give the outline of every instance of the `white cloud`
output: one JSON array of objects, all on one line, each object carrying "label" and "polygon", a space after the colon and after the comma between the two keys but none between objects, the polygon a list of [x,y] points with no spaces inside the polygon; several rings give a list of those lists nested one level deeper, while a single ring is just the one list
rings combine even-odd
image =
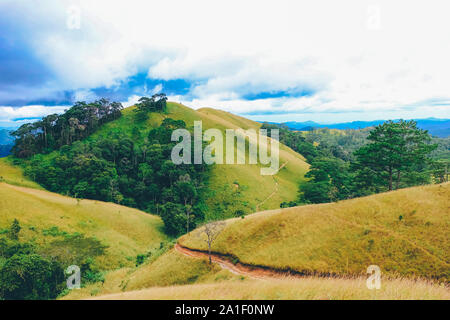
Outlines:
[{"label": "white cloud", "polygon": [[134,95],[130,97],[129,97],[127,101],[123,102],[122,101],[122,105],[126,108],[134,105],[138,103],[138,100],[142,97],[140,96]]},{"label": "white cloud", "polygon": [[163,90],[163,85],[161,84],[156,85],[151,91],[150,90],[151,95],[157,94],[162,92]]},{"label": "white cloud", "polygon": [[[144,68],[150,77],[164,80],[185,79],[193,83],[192,89],[186,97],[176,97],[196,107],[213,106],[239,113],[271,112],[306,114],[321,113],[329,115],[338,112],[378,116],[382,113],[423,114],[424,109],[429,116],[438,116],[450,111],[448,105],[435,106],[429,102],[438,99],[448,102],[450,95],[448,85],[450,81],[450,21],[447,16],[447,1],[377,0],[349,0],[344,3],[332,0],[306,1],[289,0],[267,1],[229,1],[215,2],[207,0],[177,1],[132,1],[120,2],[87,0],[83,1],[64,1],[56,7],[49,1],[45,8],[53,6],[51,14],[58,17],[54,23],[37,35],[34,42],[36,50],[58,75],[64,88],[83,90],[98,86],[113,86]],[[242,99],[242,95],[303,89],[315,91],[314,96],[280,98],[249,101]],[[65,29],[66,10],[71,5],[79,6],[82,14],[81,30]],[[163,90],[158,84],[153,90]]]},{"label": "white cloud", "polygon": [[18,108],[9,107],[7,106],[0,106],[0,127],[17,127],[25,123],[30,122],[31,119],[35,119],[40,118],[49,114],[57,113],[58,114],[64,112],[64,110],[68,109],[68,106],[53,106],[51,107],[39,105],[31,105]]}]

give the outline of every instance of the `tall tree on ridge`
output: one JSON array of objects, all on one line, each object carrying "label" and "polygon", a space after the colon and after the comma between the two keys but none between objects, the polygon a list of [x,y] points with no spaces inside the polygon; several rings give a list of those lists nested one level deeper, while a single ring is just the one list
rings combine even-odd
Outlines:
[{"label": "tall tree on ridge", "polygon": [[430,144],[431,137],[426,130],[418,129],[416,121],[404,121],[402,120],[398,122],[388,121],[376,127],[372,130],[367,139],[371,142],[355,152],[356,160],[354,167],[360,176],[363,175],[360,180],[373,181],[378,181],[373,184],[384,183],[388,190],[393,190],[395,185],[395,189],[399,188],[405,174],[413,172],[415,168],[419,167],[429,161],[427,155],[437,147],[434,145]]}]

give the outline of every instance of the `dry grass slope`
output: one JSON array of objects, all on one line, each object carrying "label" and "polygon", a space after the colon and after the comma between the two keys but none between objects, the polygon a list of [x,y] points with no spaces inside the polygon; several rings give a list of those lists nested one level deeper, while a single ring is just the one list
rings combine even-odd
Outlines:
[{"label": "dry grass slope", "polygon": [[[335,203],[304,206],[258,213],[248,216],[244,219],[232,219],[227,222],[227,226],[214,243],[213,250],[221,253],[235,256],[243,263],[268,266],[279,269],[293,270],[307,274],[337,275],[342,276],[350,275],[354,276],[363,275],[370,264],[379,265],[383,273],[391,276],[420,277],[448,282],[450,278],[450,243],[449,239],[450,219],[450,182],[442,185],[435,185],[411,188]],[[206,244],[197,229],[189,236],[182,237],[179,242],[188,248],[206,249]]]},{"label": "dry grass slope", "polygon": [[26,187],[38,189],[44,189],[36,183],[30,179],[24,176],[22,168],[18,166],[13,165],[9,156],[5,158],[0,158],[0,182],[5,182],[9,184]]},{"label": "dry grass slope", "polygon": [[330,279],[308,278],[300,280],[288,279],[266,281],[262,280],[237,280],[215,283],[150,288],[144,290],[127,292],[96,297],[93,299],[128,300],[208,300],[213,299],[224,300],[228,299],[247,300],[251,299],[260,300],[276,300],[280,299],[303,300],[387,300],[414,299],[425,300],[429,299],[450,300],[450,292],[445,288],[422,281],[400,280],[402,279],[383,281],[380,290],[367,290],[365,279]]},{"label": "dry grass slope", "polygon": [[138,267],[131,268],[129,267],[110,272],[105,277],[105,282],[92,284],[81,289],[72,291],[69,295],[63,297],[62,299],[80,299],[109,294],[139,290],[154,287],[168,286],[199,283],[214,283],[214,282],[237,279],[238,277],[214,264],[210,265],[205,259],[196,259],[184,256],[174,250],[171,250],[154,261],[150,261]]},{"label": "dry grass slope", "polygon": [[109,246],[105,255],[98,258],[101,266],[106,269],[111,269],[134,264],[136,255],[143,253],[156,246],[168,238],[162,233],[163,224],[160,218],[134,209],[114,204],[99,201],[83,200],[78,200],[45,191],[16,186],[0,182],[0,228],[5,228],[9,226],[14,218],[18,219],[22,227],[21,234],[22,239],[30,239],[35,238],[38,242],[45,241],[47,237],[43,237],[43,231],[58,226],[58,230],[70,233],[78,232],[88,236],[97,238],[104,244]]}]

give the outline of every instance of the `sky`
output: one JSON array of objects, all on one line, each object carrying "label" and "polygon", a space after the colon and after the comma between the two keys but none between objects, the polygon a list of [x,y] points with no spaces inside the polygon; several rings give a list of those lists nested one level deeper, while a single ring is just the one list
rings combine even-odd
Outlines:
[{"label": "sky", "polygon": [[174,0],[158,1],[50,0],[0,0],[0,127],[13,127],[51,113],[59,113],[77,101],[91,101],[103,97],[122,102],[126,106],[132,105],[141,97],[164,91],[171,101],[181,102],[193,108],[212,107],[232,112],[259,121],[313,121],[324,123],[382,119],[450,118],[450,25],[448,1],[317,0],[313,1],[265,0],[254,1]]}]

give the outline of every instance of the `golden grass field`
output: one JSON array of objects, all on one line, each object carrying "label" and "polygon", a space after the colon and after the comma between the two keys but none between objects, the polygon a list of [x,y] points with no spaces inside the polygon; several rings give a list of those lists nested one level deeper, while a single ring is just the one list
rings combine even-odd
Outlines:
[{"label": "golden grass field", "polygon": [[404,280],[400,279],[383,281],[380,290],[369,290],[366,285],[366,280],[363,278],[355,279],[310,278],[302,279],[279,279],[271,280],[235,279],[214,283],[197,284],[180,286],[158,287],[136,291],[124,292],[96,297],[92,299],[119,300],[227,300],[231,299],[242,300],[371,300],[406,300],[411,299],[426,300],[430,299],[437,300],[450,300],[450,291],[444,287],[422,281]]},{"label": "golden grass field", "polygon": [[[91,286],[64,298],[127,299],[446,299],[450,299],[448,284],[448,204],[450,184],[411,188],[337,203],[299,207],[258,213],[248,216],[244,219],[231,219],[227,221],[227,226],[213,246],[214,251],[236,255],[241,262],[314,273],[323,275],[317,276],[255,279],[232,274],[226,270],[220,271],[217,265],[209,266],[205,260],[182,256],[177,252],[171,251],[154,261],[120,274],[111,273],[105,284]],[[381,290],[369,290],[366,285],[366,269],[371,264],[378,264],[382,270]],[[178,240],[183,244],[195,248],[206,249],[199,233],[200,228]],[[408,210],[401,222],[397,223],[400,208]],[[332,272],[333,277],[325,275]]]},{"label": "golden grass field", "polygon": [[[9,227],[14,218],[18,219],[22,227],[21,238],[26,239],[36,239],[36,241],[45,241],[47,237],[43,236],[42,231],[56,226],[61,231],[71,233],[78,232],[96,238],[109,247],[105,255],[98,257],[100,265],[105,269],[111,269],[134,264],[136,255],[144,253],[168,239],[163,232],[163,223],[159,217],[142,212],[138,210],[110,203],[88,200],[78,200],[42,190],[34,189],[12,185],[2,182],[0,186],[0,229]],[[0,170],[0,176],[6,172],[8,176],[13,171],[2,162]],[[21,171],[15,171],[15,176],[11,176],[12,181],[27,181],[21,177]]]},{"label": "golden grass field", "polygon": [[[256,213],[241,219],[228,219],[226,227],[213,244],[213,251],[233,256],[243,263],[253,265],[262,265],[284,270],[292,270],[307,274],[335,275],[342,276],[350,275],[355,276],[365,274],[367,267],[372,264],[379,265],[383,273],[392,276],[435,279],[441,281],[448,282],[450,278],[450,243],[449,239],[450,221],[450,183],[435,185],[411,188],[334,203],[302,206]],[[206,243],[200,228],[179,239],[180,244],[189,248],[206,249]]]},{"label": "golden grass field", "polygon": [[108,273],[105,278],[105,282],[93,284],[79,290],[72,291],[61,299],[104,299],[137,300],[141,299],[162,300],[186,300],[237,299],[276,300],[280,299],[317,300],[349,300],[356,299],[360,300],[409,299],[429,299],[450,300],[450,291],[447,287],[424,280],[399,279],[381,279],[381,288],[377,290],[368,290],[365,277],[349,278],[290,277],[269,279],[254,279],[244,276],[239,276],[231,273],[227,270],[222,270],[215,264],[209,265],[206,259],[197,259],[184,256],[173,250],[162,256],[153,262],[134,268],[125,268]]}]

